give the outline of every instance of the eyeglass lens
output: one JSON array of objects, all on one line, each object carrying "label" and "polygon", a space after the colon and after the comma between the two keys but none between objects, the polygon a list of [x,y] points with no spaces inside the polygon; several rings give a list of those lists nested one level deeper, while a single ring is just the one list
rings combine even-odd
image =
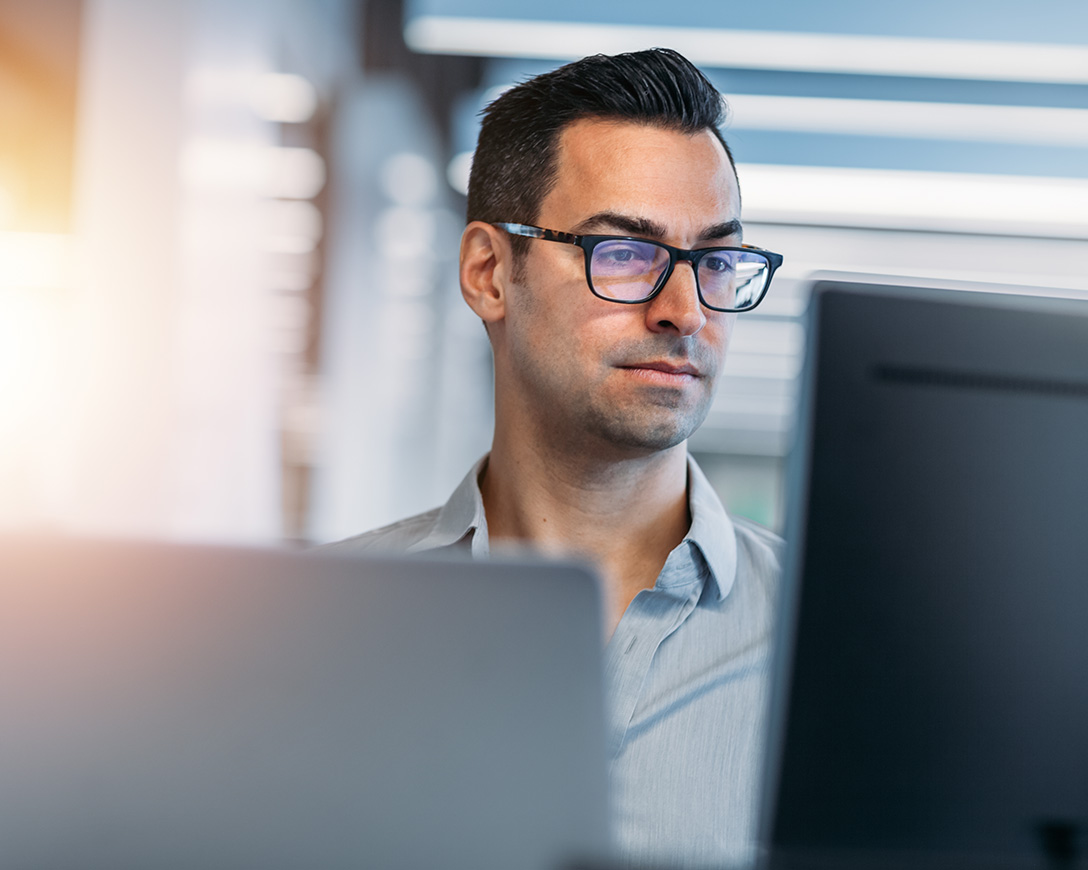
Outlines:
[{"label": "eyeglass lens", "polygon": [[[604,297],[630,302],[643,301],[651,296],[669,264],[669,251],[651,242],[635,240],[609,240],[598,243],[593,250],[590,262],[590,279],[594,291]],[[706,304],[710,307],[737,310],[753,307],[760,299],[770,270],[768,260],[756,252],[720,250],[708,252],[699,259],[696,271],[698,285]]]}]

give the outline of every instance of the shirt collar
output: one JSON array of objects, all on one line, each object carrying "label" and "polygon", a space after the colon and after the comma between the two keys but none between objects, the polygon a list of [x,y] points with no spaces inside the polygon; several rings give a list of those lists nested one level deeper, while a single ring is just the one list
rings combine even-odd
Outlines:
[{"label": "shirt collar", "polygon": [[728,595],[734,583],[737,569],[737,547],[734,527],[719,498],[694,459],[688,455],[688,493],[691,525],[685,539],[700,551],[718,588],[718,599],[722,600]]},{"label": "shirt collar", "polygon": [[[693,458],[688,455],[688,493],[691,525],[684,540],[698,549],[706,562],[718,591],[718,600],[724,599],[733,586],[737,565],[736,537],[733,525],[718,496]],[[411,553],[455,545],[468,540],[473,558],[481,558],[489,556],[489,537],[479,481],[488,459],[486,454],[470,470],[441,509],[430,532],[409,549]]]},{"label": "shirt collar", "polygon": [[487,464],[488,454],[478,461],[464,478],[441,509],[430,532],[410,548],[408,552],[417,552],[455,545],[468,540],[473,558],[483,558],[489,556],[489,542],[485,511],[479,487],[479,478]]}]

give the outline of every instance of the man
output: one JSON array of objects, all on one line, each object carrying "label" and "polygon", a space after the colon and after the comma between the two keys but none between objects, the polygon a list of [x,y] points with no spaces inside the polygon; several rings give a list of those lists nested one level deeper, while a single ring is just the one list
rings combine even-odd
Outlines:
[{"label": "man", "polygon": [[606,668],[611,704],[609,736],[617,842],[630,857],[711,864],[745,858],[753,840],[759,774],[768,635],[781,541],[752,523],[730,518],[686,449],[686,440],[707,415],[739,310],[758,304],[781,257],[741,246],[740,194],[732,158],[718,131],[723,111],[721,97],[700,72],[676,52],[655,50],[611,57],[590,56],[505,91],[485,112],[469,184],[468,223],[461,240],[460,275],[463,297],[486,326],[495,360],[495,431],[491,452],[472,470],[444,507],[344,542],[345,548],[419,551],[451,548],[485,558],[492,547],[509,541],[590,558],[600,569],[608,596]]}]

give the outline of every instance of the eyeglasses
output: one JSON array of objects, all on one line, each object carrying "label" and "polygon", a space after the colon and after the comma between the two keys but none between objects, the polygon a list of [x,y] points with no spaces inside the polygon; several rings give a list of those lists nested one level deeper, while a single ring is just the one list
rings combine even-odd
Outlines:
[{"label": "eyeglasses", "polygon": [[659,242],[635,237],[608,235],[579,235],[515,223],[500,222],[492,225],[512,235],[576,245],[583,249],[587,281],[593,294],[605,300],[627,304],[643,303],[654,298],[668,281],[678,260],[690,261],[694,272],[699,300],[706,308],[721,312],[740,312],[753,310],[765,296],[774,272],[783,262],[782,255],[750,246],[701,248],[694,250],[681,249]]}]

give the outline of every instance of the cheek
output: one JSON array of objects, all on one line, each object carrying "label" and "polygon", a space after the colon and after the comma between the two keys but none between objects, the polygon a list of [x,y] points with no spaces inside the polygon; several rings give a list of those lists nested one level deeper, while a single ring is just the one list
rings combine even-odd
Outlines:
[{"label": "cheek", "polygon": [[547,371],[554,377],[575,352],[573,349],[577,343],[578,323],[569,310],[557,304],[555,295],[548,292],[551,288],[539,287],[531,288],[518,287],[519,293],[511,295],[507,305],[506,328],[512,357],[518,366],[525,366],[537,373],[535,377],[548,377]]},{"label": "cheek", "polygon": [[588,300],[580,300],[579,304],[570,306],[566,316],[571,326],[572,341],[578,349],[578,353],[592,362],[605,364],[625,348],[643,339],[643,316],[636,306],[625,306],[603,301],[593,296],[587,291]]},{"label": "cheek", "polygon": [[736,321],[737,313],[732,313],[726,314],[722,313],[707,325],[713,330],[710,335],[712,343],[724,351],[727,348],[732,336]]}]

